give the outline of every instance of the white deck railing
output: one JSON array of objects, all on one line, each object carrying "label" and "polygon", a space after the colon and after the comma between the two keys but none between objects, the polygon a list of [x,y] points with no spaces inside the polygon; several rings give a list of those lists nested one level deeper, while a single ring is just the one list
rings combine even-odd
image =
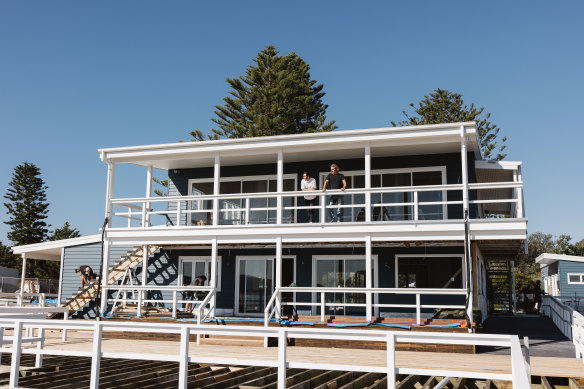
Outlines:
[{"label": "white deck railing", "polygon": [[[17,292],[13,293],[0,293],[0,303],[4,303],[4,306],[17,306],[21,307],[24,306],[25,302],[24,300],[29,300],[31,301],[26,303],[31,306],[46,307],[46,298],[57,298],[59,294],[43,293],[22,293]],[[36,303],[31,302],[36,298]]]},{"label": "white deck railing", "polygon": [[569,306],[563,303],[553,296],[545,295],[542,300],[541,312],[552,319],[557,328],[568,338],[572,341],[575,347],[576,357],[584,359],[584,316]]},{"label": "white deck railing", "polygon": [[[18,387],[21,354],[38,355],[42,366],[42,355],[56,355],[86,357],[92,358],[90,384],[90,388],[98,389],[100,380],[100,362],[102,358],[113,358],[135,360],[151,360],[179,362],[178,388],[182,389],[187,388],[188,370],[188,363],[201,363],[276,367],[278,371],[278,388],[284,389],[286,385],[286,368],[315,369],[387,373],[387,388],[395,388],[396,374],[405,374],[512,381],[514,388],[526,388],[530,386],[528,358],[524,358],[518,337],[513,335],[465,334],[429,332],[402,332],[373,330],[365,331],[342,329],[297,329],[281,327],[211,326],[184,324],[101,322],[79,321],[66,323],[44,320],[10,320],[0,318],[0,340],[3,346],[0,353],[11,353],[10,387]],[[477,370],[459,370],[456,365],[449,368],[397,367],[395,346],[397,342],[425,344],[444,344],[509,347],[511,352],[511,373],[484,372],[484,366],[476,366]],[[317,363],[290,360],[287,355],[287,342],[289,338],[318,339],[334,339],[354,341],[369,341],[384,342],[386,346],[386,362],[375,366],[360,365],[358,361],[350,365],[328,361]],[[269,337],[278,339],[278,351],[276,360],[265,352],[265,358],[255,359],[241,359],[228,355],[220,357],[209,356],[204,353],[189,355],[190,334],[256,337]],[[167,334],[180,334],[180,340],[175,354],[107,352],[103,350],[103,331],[140,332]],[[92,331],[93,344],[92,351],[47,349],[44,343],[44,336],[39,336],[36,348],[23,348],[22,330],[28,328],[37,328],[41,331],[48,329],[62,329]],[[11,348],[5,347],[3,336],[6,329],[14,329]]]},{"label": "white deck railing", "polygon": [[[106,287],[102,287],[102,295],[107,296],[107,301],[113,304],[112,310],[119,303],[130,304],[137,304],[137,316],[141,316],[141,310],[144,305],[149,303],[156,304],[172,304],[171,312],[173,318],[177,318],[178,304],[190,304],[194,307],[193,311],[197,317],[201,317],[201,313],[205,313],[203,320],[210,314],[214,317],[215,305],[214,303],[216,294],[214,286],[166,286],[148,285],[144,286],[140,285],[109,285]],[[144,291],[166,291],[172,293],[172,299],[147,299],[142,296]],[[191,292],[191,293],[202,292],[208,293],[203,300],[187,299],[183,298],[179,300],[178,293]],[[116,292],[120,292],[114,297],[109,297],[109,292]],[[205,312],[204,308],[211,303],[211,308]],[[132,297],[127,296],[132,293]]]},{"label": "white deck railing", "polygon": [[[426,304],[421,304],[421,296],[426,295],[441,295],[466,296],[467,291],[463,289],[397,288],[338,288],[316,287],[282,287],[275,290],[272,296],[268,302],[264,311],[264,325],[267,327],[272,317],[280,317],[282,314],[281,306],[309,306],[320,307],[321,322],[325,320],[326,307],[362,307],[366,309],[366,312],[372,312],[371,308],[414,308],[416,312],[416,321],[418,325],[421,324],[421,309],[428,309],[444,308],[453,309],[465,309],[466,305]],[[378,295],[389,295],[387,294],[415,296],[415,304],[401,303],[390,304],[384,303],[373,303],[373,296]],[[325,298],[326,293],[348,294],[358,294],[366,296],[365,303],[327,302]],[[300,301],[286,302],[282,301],[282,293],[307,293],[320,294],[320,302],[298,302]],[[367,301],[372,301],[369,307]]]},{"label": "white deck railing", "polygon": [[[297,199],[305,196],[308,192],[296,191],[281,192],[249,193],[212,195],[123,198],[110,200],[112,206],[126,209],[121,211],[114,209],[113,216],[126,219],[128,228],[133,227],[133,221],[137,221],[141,227],[160,226],[226,225],[281,224],[297,224],[297,210],[304,210],[312,208],[297,204]],[[319,190],[311,191],[310,195],[319,196],[319,205],[311,207],[320,214],[320,222],[325,222],[329,211],[339,208],[351,210],[351,215],[345,217],[343,221],[356,222],[386,222],[440,220],[448,220],[447,205],[463,205],[462,194],[465,186],[458,184],[443,185],[413,186],[363,189],[331,190],[324,192]],[[469,204],[477,205],[477,218],[490,218],[495,216],[487,211],[488,205],[509,204],[509,213],[503,216],[510,218],[523,218],[522,207],[522,192],[523,182],[469,183],[469,192],[477,192],[481,190],[512,189],[512,198],[501,198],[481,200],[469,200]],[[408,201],[391,202],[383,199],[384,195],[407,194]],[[343,205],[330,205],[328,200],[332,196],[343,196]],[[461,200],[447,200],[448,194],[456,191]],[[423,193],[435,193],[437,199],[423,200]],[[153,216],[163,216],[160,223],[152,223]],[[251,203],[260,199],[263,205],[254,207]],[[199,220],[192,221],[192,214],[202,215]],[[219,206],[213,207],[212,202],[219,202]],[[263,216],[257,217],[257,212],[262,212]],[[367,213],[367,203],[371,208]],[[276,215],[282,215],[279,221]],[[432,206],[442,206],[435,208],[428,208]],[[281,211],[277,208],[281,203]]]}]

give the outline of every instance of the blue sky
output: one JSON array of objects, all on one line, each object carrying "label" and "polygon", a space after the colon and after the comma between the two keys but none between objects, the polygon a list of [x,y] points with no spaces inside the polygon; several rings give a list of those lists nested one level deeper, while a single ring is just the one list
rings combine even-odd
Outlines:
[{"label": "blue sky", "polygon": [[[0,193],[5,194],[14,167],[27,160],[41,167],[50,205],[49,221],[55,228],[68,221],[85,235],[96,233],[104,218],[106,167],[99,159],[97,148],[171,142],[188,138],[189,129],[210,130],[214,108],[229,92],[225,78],[240,76],[253,57],[268,44],[278,46],[282,54],[294,51],[311,65],[311,75],[325,86],[328,119],[336,120],[340,130],[388,126],[390,121],[403,119],[401,111],[437,87],[462,93],[466,101],[485,107],[508,140],[507,159],[523,161],[528,232],[569,233],[576,240],[584,239],[584,207],[581,202],[584,186],[582,178],[584,133],[582,121],[577,119],[583,108],[584,72],[584,3],[580,1],[545,2],[541,1],[493,2],[463,1],[361,2],[325,1],[266,2],[124,1],[81,2],[75,1],[0,1]],[[143,170],[122,169],[116,195],[143,195],[145,178]],[[1,223],[0,240],[6,244],[7,225]],[[8,219],[0,205],[0,221]]]}]

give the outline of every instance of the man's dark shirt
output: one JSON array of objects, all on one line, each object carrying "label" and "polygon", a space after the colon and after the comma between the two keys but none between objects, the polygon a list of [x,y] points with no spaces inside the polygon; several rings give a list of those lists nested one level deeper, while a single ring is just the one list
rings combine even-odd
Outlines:
[{"label": "man's dark shirt", "polygon": [[327,179],[324,179],[329,181],[329,189],[333,190],[336,189],[341,189],[343,186],[343,180],[345,180],[345,178],[343,174],[339,173],[336,175],[332,174],[334,173],[329,173],[326,178]]}]

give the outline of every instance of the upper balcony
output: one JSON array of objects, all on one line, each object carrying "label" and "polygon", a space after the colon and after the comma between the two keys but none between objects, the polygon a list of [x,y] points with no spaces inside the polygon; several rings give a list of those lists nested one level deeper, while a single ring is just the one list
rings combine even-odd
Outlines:
[{"label": "upper balcony", "polygon": [[[102,158],[109,166],[106,213],[110,221],[107,235],[135,243],[143,239],[158,239],[162,242],[190,242],[215,236],[232,236],[234,240],[278,235],[292,239],[349,239],[353,235],[371,234],[385,240],[459,239],[464,232],[465,209],[469,212],[471,239],[523,239],[526,233],[526,222],[523,211],[521,164],[514,162],[487,162],[481,160],[474,123],[348,131],[331,133],[144,146],[101,150]],[[115,164],[128,163],[146,167],[146,197],[113,198]],[[314,207],[306,206],[304,196],[308,194],[299,190],[303,171],[311,173],[320,189],[332,162],[340,165],[348,183],[346,191],[309,192],[317,197]],[[152,168],[167,170],[170,184],[168,196],[160,197],[152,196]],[[314,212],[314,223],[308,225],[308,212]],[[331,223],[331,218],[339,213],[340,223]],[[330,199],[340,199],[341,205]]]}]

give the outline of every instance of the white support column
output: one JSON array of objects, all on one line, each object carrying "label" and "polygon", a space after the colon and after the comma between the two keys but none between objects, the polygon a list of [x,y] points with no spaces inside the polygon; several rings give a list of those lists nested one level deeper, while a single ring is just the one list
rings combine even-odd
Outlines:
[{"label": "white support column", "polygon": [[[371,235],[367,235],[365,239],[366,268],[366,288],[370,290],[373,286],[372,278],[373,280],[372,263],[372,244]],[[372,321],[373,312],[372,305],[372,293],[367,291],[366,296],[366,319],[369,323]]]},{"label": "white support column", "polygon": [[[276,239],[276,262],[275,266],[276,274],[275,287],[276,291],[283,286],[281,282],[282,280],[282,237],[278,236]],[[280,319],[281,313],[281,303],[279,299],[276,299],[275,306],[276,304],[276,318]]]},{"label": "white support column", "polygon": [[22,265],[21,280],[20,297],[19,302],[19,306],[22,306],[22,301],[24,292],[25,282],[26,271],[27,259],[26,253],[22,253],[21,255],[22,259]]},{"label": "white support column", "polygon": [[[146,193],[146,198],[149,199],[152,195],[152,166],[149,166],[147,169]],[[149,215],[151,203],[147,200],[144,204],[143,208],[144,216],[144,223],[143,227],[149,227],[150,225],[150,215]]]},{"label": "white support column", "polygon": [[100,370],[100,366],[102,354],[102,327],[100,322],[96,322],[94,326],[93,341],[93,345],[91,365],[90,389],[99,389]]},{"label": "white support column", "polygon": [[[220,156],[215,154],[214,169],[214,181],[213,192],[215,196],[219,195],[220,189]],[[213,226],[219,225],[219,220],[220,216],[219,211],[219,199],[215,198],[213,202]]]},{"label": "white support column", "polygon": [[21,321],[15,321],[14,326],[13,340],[10,372],[9,387],[14,388],[18,387],[19,374],[20,374],[19,370],[20,366],[22,349],[22,330],[23,326]]},{"label": "white support column", "polygon": [[390,333],[387,335],[386,346],[386,351],[387,373],[387,389],[395,389],[396,382],[395,361],[395,337],[394,333]]},{"label": "white support column", "polygon": [[278,356],[277,379],[277,389],[286,389],[286,373],[287,361],[286,363],[287,355],[287,334],[285,329],[281,329],[278,335]]},{"label": "white support column", "polygon": [[461,159],[462,171],[461,175],[463,188],[463,213],[469,209],[468,190],[468,167],[467,154],[466,133],[464,125],[461,125],[460,129],[461,131]]},{"label": "white support column", "polygon": [[59,285],[57,301],[57,307],[60,306],[62,293],[63,277],[64,258],[65,252],[65,248],[62,248],[61,251],[60,274],[59,272]]},{"label": "white support column", "polygon": [[[283,153],[280,149],[277,156],[277,192],[282,194],[283,190]],[[283,203],[283,199],[281,194],[277,194],[277,219],[276,224],[281,224],[282,222],[283,208],[282,210]]]},{"label": "white support column", "polygon": [[[369,144],[365,148],[365,189],[371,189],[371,150]],[[369,191],[365,196],[365,218],[366,222],[371,222],[371,194]],[[380,215],[383,215],[382,210],[380,210]]]},{"label": "white support column", "polygon": [[[516,191],[517,196],[516,215],[517,218],[523,218],[524,216],[524,208],[523,189],[521,188],[517,188]],[[517,182],[522,182],[522,177],[521,166],[518,166],[516,172],[515,177]]]},{"label": "white support column", "polygon": [[[148,254],[148,245],[144,245],[142,248],[143,252],[142,267],[141,284],[144,288],[147,284],[148,262],[149,255]],[[142,306],[143,304],[142,300],[147,298],[148,291],[143,290],[139,292],[139,301],[137,309],[137,316],[139,317],[141,316]]]},{"label": "white support column", "polygon": [[178,389],[187,389],[188,379],[189,343],[190,333],[190,329],[187,327],[182,327],[180,335],[179,368],[179,376]]},{"label": "white support column", "polygon": [[[216,237],[212,239],[211,252],[211,264],[209,285],[214,288],[215,292],[218,286],[217,283],[218,251],[218,241]],[[211,308],[210,316],[215,318],[216,302],[216,292],[210,300]],[[204,306],[203,309],[204,312]]]},{"label": "white support column", "polygon": [[104,277],[100,280],[101,284],[101,299],[100,314],[104,316],[107,305],[107,300],[108,292],[107,288],[108,284],[107,282],[109,275],[109,267],[110,245],[110,241],[106,238],[104,242],[103,249],[102,275]]},{"label": "white support column", "polygon": [[114,188],[115,168],[115,164],[111,162],[108,162],[108,168],[106,188],[106,203],[105,216],[108,220],[107,227],[111,227],[113,214],[112,211],[113,207],[111,203],[112,197],[113,199]]}]

